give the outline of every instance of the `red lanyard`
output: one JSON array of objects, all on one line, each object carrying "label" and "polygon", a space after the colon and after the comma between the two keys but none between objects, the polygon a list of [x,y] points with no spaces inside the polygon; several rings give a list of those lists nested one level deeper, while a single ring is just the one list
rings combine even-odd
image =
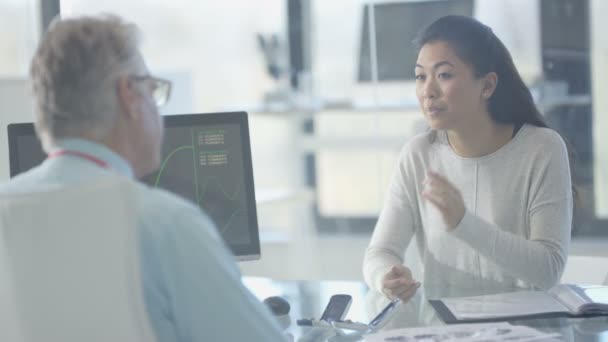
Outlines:
[{"label": "red lanyard", "polygon": [[108,163],[87,153],[71,150],[58,150],[48,154],[48,159],[50,159],[61,156],[65,155],[69,155],[81,158],[89,161],[94,163],[103,168],[104,168],[108,169],[109,167]]}]

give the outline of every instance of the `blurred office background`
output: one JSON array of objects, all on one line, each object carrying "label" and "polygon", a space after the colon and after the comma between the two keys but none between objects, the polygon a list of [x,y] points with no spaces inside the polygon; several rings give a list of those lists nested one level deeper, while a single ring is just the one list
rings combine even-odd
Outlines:
[{"label": "blurred office background", "polygon": [[[515,62],[548,122],[572,144],[578,155],[575,177],[582,202],[575,215],[571,255],[608,255],[608,177],[608,57],[608,23],[603,19],[608,13],[608,3],[602,0],[442,0],[438,1],[288,0],[161,1],[157,0],[0,0],[0,104],[0,179],[8,179],[6,124],[33,120],[27,77],[29,61],[47,22],[60,9],[63,16],[112,12],[138,24],[143,34],[142,50],[152,73],[173,80],[174,88],[170,104],[162,109],[163,115],[240,110],[249,112],[254,171],[262,247],[262,260],[240,263],[244,274],[284,279],[316,279],[361,280],[361,262],[402,145],[426,127],[415,98],[413,76],[416,55],[409,42],[416,32],[439,16],[451,13],[472,15],[492,27],[512,53]],[[407,252],[416,270],[416,250]]]}]

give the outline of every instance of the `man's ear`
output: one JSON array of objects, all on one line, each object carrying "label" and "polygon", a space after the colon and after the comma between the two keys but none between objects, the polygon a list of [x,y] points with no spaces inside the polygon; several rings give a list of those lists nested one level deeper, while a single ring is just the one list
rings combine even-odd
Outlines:
[{"label": "man's ear", "polygon": [[482,82],[483,82],[482,95],[483,100],[487,100],[492,96],[496,89],[498,81],[498,77],[496,73],[494,72],[490,72],[484,76]]},{"label": "man's ear", "polygon": [[122,114],[126,115],[130,118],[137,114],[136,106],[138,93],[134,82],[132,82],[127,76],[121,77],[117,80],[117,97],[119,106]]}]

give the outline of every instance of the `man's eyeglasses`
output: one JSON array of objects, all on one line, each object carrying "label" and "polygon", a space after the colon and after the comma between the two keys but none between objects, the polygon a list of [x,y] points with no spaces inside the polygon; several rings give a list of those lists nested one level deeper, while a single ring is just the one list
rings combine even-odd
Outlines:
[{"label": "man's eyeglasses", "polygon": [[172,84],[171,81],[151,76],[152,75],[146,75],[142,76],[133,76],[132,78],[137,81],[148,81],[152,83],[153,95],[155,102],[158,107],[165,105],[168,101],[170,96]]}]

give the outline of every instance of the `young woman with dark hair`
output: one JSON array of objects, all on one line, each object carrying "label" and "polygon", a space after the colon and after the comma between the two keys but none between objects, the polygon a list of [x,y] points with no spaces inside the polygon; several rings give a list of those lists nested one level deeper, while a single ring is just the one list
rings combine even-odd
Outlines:
[{"label": "young woman with dark hair", "polygon": [[[390,297],[408,301],[422,284],[433,296],[468,295],[504,292],[524,288],[548,289],[559,281],[566,261],[572,221],[573,195],[567,146],[558,133],[548,128],[534,104],[531,94],[518,73],[507,49],[489,27],[472,18],[459,16],[447,16],[436,21],[421,32],[415,42],[419,51],[416,66],[416,93],[422,110],[431,130],[412,139],[404,147],[383,208],[365,256],[363,270],[368,285]],[[422,279],[414,280],[404,256],[405,250],[413,238],[416,242],[424,270]]]}]

